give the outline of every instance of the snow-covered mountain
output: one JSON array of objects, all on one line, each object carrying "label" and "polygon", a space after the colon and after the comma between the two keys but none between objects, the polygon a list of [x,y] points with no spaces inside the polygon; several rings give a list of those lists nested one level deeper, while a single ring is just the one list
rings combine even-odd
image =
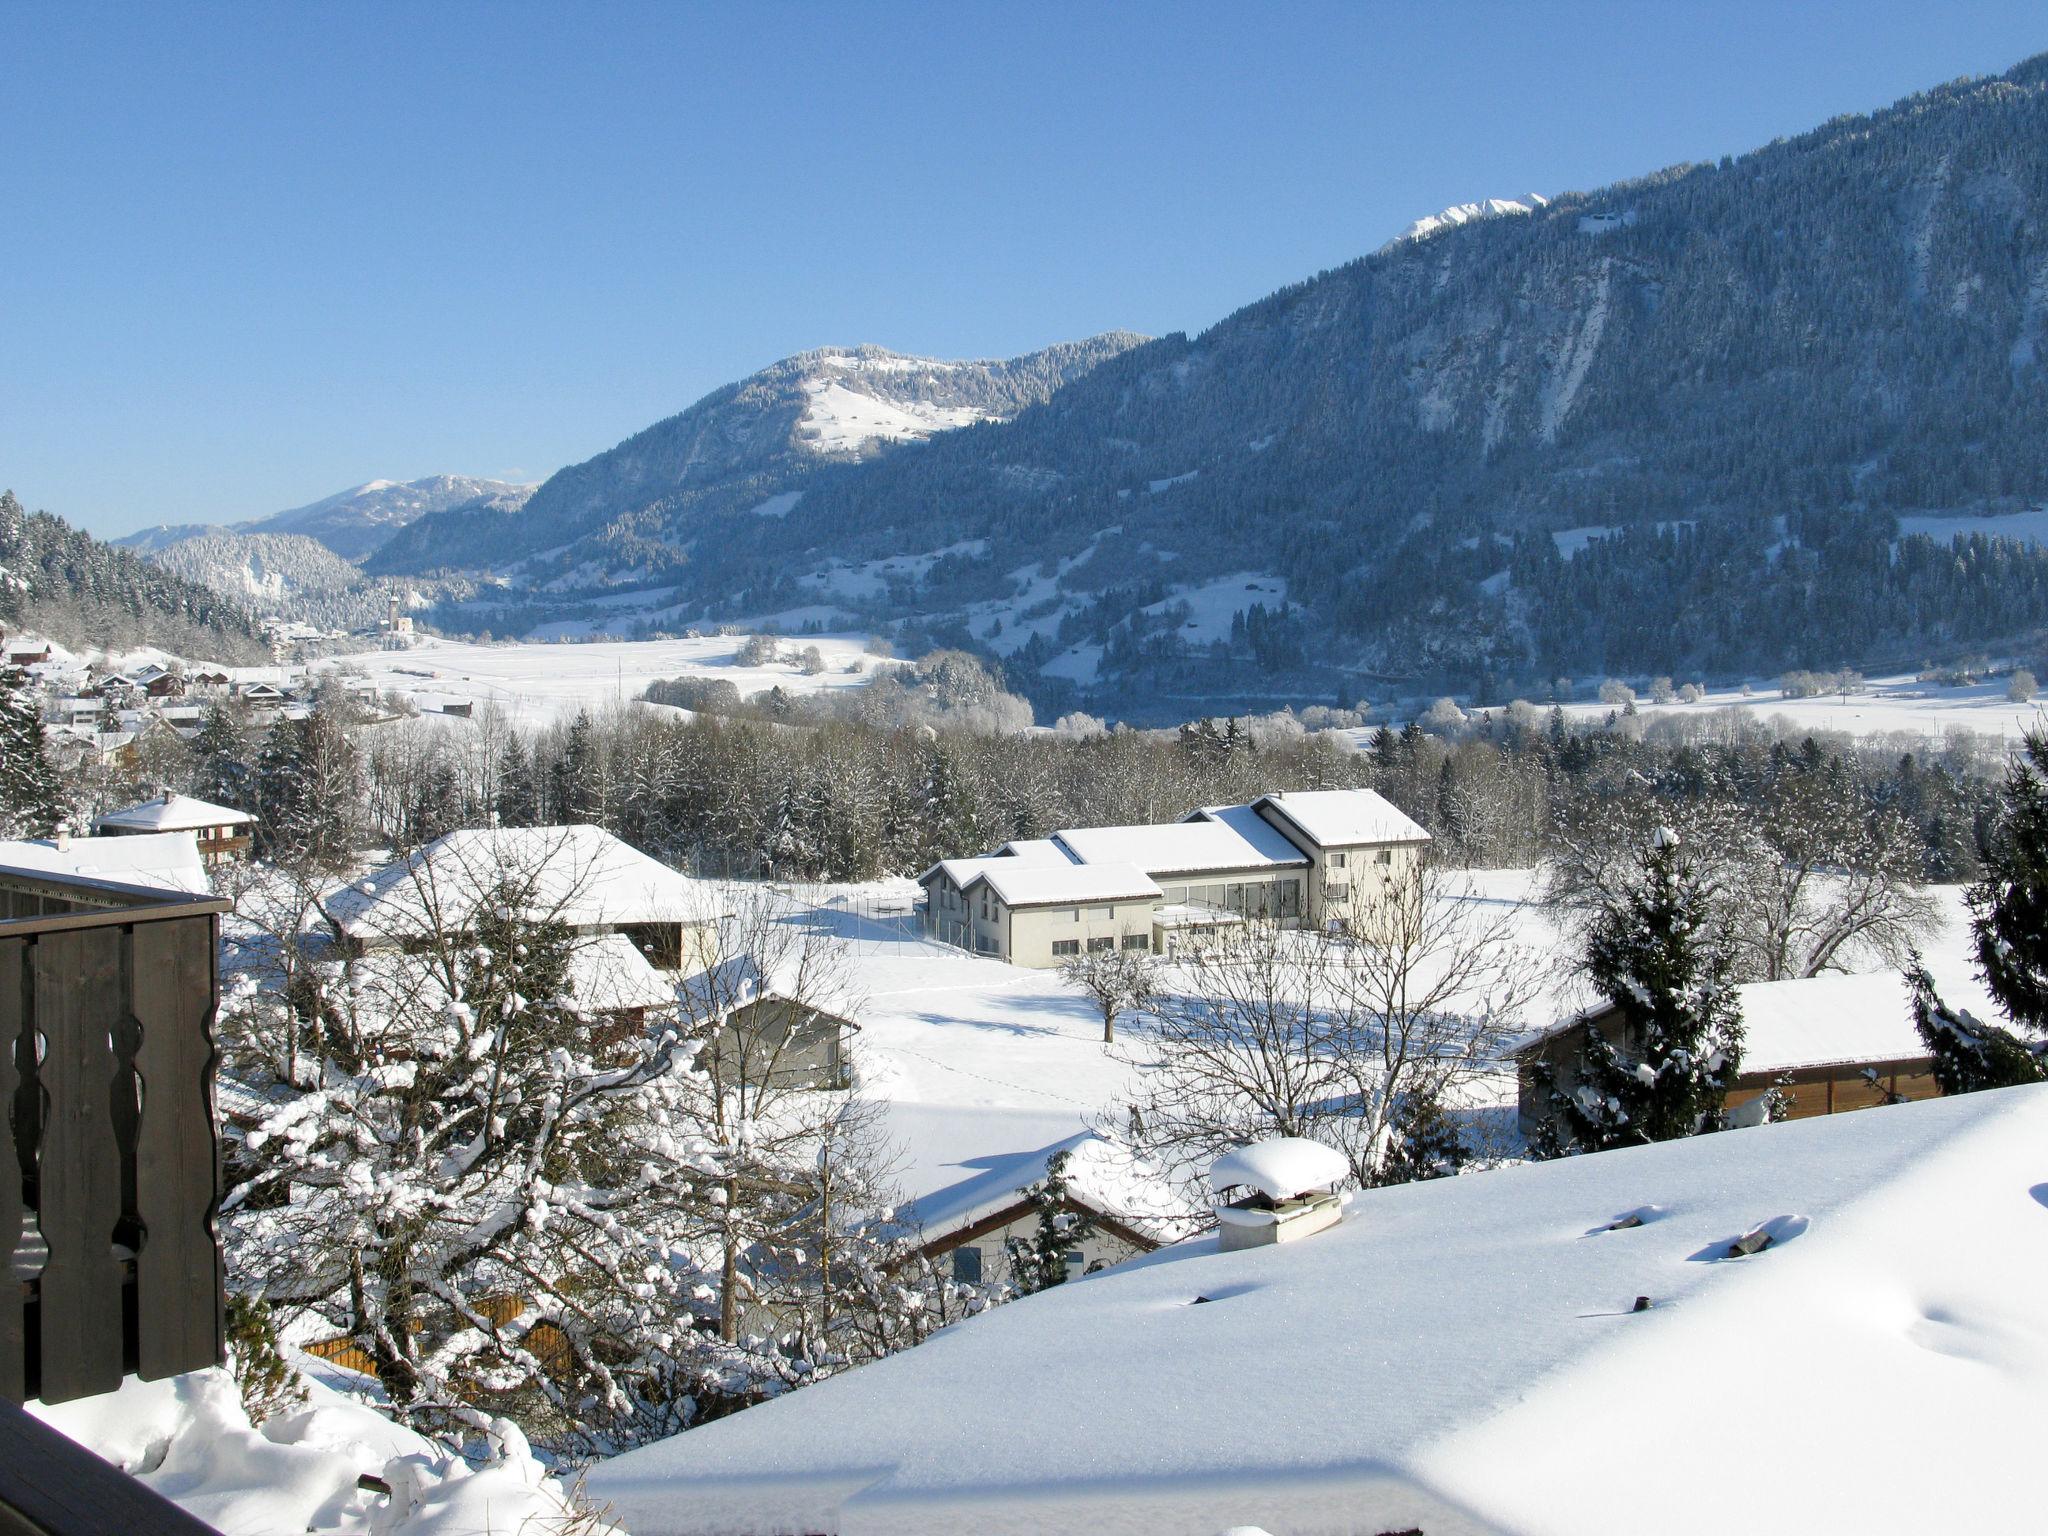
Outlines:
[{"label": "snow-covered mountain", "polygon": [[499,510],[516,510],[535,492],[537,485],[459,475],[436,475],[406,482],[378,479],[308,504],[238,526],[237,532],[301,534],[315,539],[346,559],[361,560],[383,544],[390,536],[422,516],[459,506],[487,503]]},{"label": "snow-covered mountain", "polygon": [[1012,418],[1102,362],[1145,340],[1129,333],[1112,333],[1006,360],[948,361],[902,354],[873,346],[823,348],[793,356],[712,393],[677,415],[648,428],[593,459],[557,472],[511,518],[474,507],[425,517],[377,553],[372,569],[402,571],[495,564],[610,531],[616,551],[650,540],[686,544],[705,516],[734,511],[787,512],[820,467],[854,464],[958,428]]},{"label": "snow-covered mountain", "polygon": [[239,534],[294,534],[312,538],[346,560],[360,561],[376,551],[396,532],[424,515],[456,507],[484,505],[499,511],[518,509],[535,490],[536,486],[462,475],[436,475],[410,481],[375,479],[302,506],[228,526],[203,524],[161,525],[130,534],[113,542],[143,552],[159,551],[196,536],[224,531]]},{"label": "snow-covered mountain", "polygon": [[1380,248],[1382,252],[1390,251],[1405,243],[1425,239],[1440,232],[1482,219],[1529,214],[1549,206],[1549,199],[1533,192],[1520,199],[1493,199],[1450,206],[1435,214],[1418,218]]}]

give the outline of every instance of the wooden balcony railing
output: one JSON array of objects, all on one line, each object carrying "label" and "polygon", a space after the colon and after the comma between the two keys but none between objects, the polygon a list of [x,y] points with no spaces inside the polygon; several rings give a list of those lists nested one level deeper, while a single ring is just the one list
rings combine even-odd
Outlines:
[{"label": "wooden balcony railing", "polygon": [[6,1243],[7,1285],[0,1302],[0,1399],[55,1402],[114,1390],[130,1374],[151,1380],[218,1363],[224,1358],[223,1268],[213,1223],[219,1198],[218,1148],[212,1109],[217,926],[226,901],[0,868],[0,1106],[9,1111],[0,1140],[0,1243]]}]

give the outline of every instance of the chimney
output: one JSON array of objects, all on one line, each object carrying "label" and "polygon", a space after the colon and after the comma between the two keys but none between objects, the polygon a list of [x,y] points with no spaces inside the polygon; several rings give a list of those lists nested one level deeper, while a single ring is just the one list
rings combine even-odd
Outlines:
[{"label": "chimney", "polygon": [[68,823],[59,823],[55,829],[53,836],[53,844],[59,852],[68,850],[71,840],[71,836]]},{"label": "chimney", "polygon": [[1342,1219],[1342,1207],[1335,1188],[1351,1175],[1348,1159],[1327,1146],[1303,1137],[1273,1138],[1236,1149],[1218,1159],[1209,1171],[1222,1252],[1294,1241],[1326,1229]]}]

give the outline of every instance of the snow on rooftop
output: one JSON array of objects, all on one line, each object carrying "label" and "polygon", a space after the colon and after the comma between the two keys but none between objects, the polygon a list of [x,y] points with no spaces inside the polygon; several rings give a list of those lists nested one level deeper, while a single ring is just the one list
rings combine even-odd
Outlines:
[{"label": "snow on rooftop", "polygon": [[194,831],[204,828],[252,824],[256,818],[249,813],[183,795],[167,794],[100,818],[98,825],[102,828],[112,826],[153,832]]},{"label": "snow on rooftop", "polygon": [[71,837],[61,844],[55,839],[0,841],[0,868],[158,888],[191,895],[211,895],[213,890],[192,831],[178,831],[101,837]]},{"label": "snow on rooftop", "polygon": [[1220,1194],[1233,1187],[1248,1186],[1276,1201],[1285,1201],[1312,1190],[1328,1190],[1346,1181],[1350,1175],[1350,1163],[1342,1154],[1321,1143],[1302,1137],[1276,1137],[1227,1152],[1212,1164],[1209,1177],[1212,1192]]},{"label": "snow on rooftop", "polygon": [[1383,797],[1367,788],[1334,790],[1294,791],[1271,794],[1254,803],[1270,807],[1324,848],[1334,848],[1370,844],[1430,841],[1430,834]]},{"label": "snow on rooftop", "polygon": [[1283,837],[1272,833],[1256,839],[1246,831],[1220,820],[1194,820],[1166,824],[1065,829],[1055,833],[1055,840],[1081,862],[1091,865],[1121,864],[1133,866],[1155,876],[1265,867],[1300,866],[1308,860]]},{"label": "snow on rooftop", "polygon": [[[858,1533],[1213,1532],[1248,1524],[1275,1531],[1670,1533],[1770,1530],[2022,1530],[2038,1519],[2031,1477],[2048,1374],[2048,1324],[2030,1298],[2048,1258],[2048,1086],[1865,1111],[1369,1192],[1349,1199],[1346,1221],[1313,1242],[1224,1253],[1200,1238],[977,1317],[929,1344],[596,1467],[585,1490],[639,1536],[815,1530]],[[1748,1258],[1727,1258],[1733,1239],[1775,1218],[1779,1242]],[[1606,1230],[1632,1210],[1642,1225]]]},{"label": "snow on rooftop", "polygon": [[677,1000],[675,984],[658,973],[627,935],[606,932],[579,943],[571,952],[567,969],[570,993],[581,1010],[593,1013],[671,1007]]},{"label": "snow on rooftop", "polygon": [[1018,1202],[1028,1188],[1046,1179],[1051,1160],[1063,1151],[1068,1156],[1064,1171],[1070,1193],[1097,1210],[1160,1241],[1169,1241],[1191,1231],[1194,1214],[1174,1192],[1164,1175],[1123,1146],[1091,1130],[1081,1130],[1046,1145],[978,1156],[967,1176],[908,1200],[896,1213],[897,1223],[927,1243],[948,1235]]},{"label": "snow on rooftop", "polygon": [[[1862,975],[1836,975],[1745,985],[1737,988],[1745,1029],[1743,1071],[1777,1071],[1842,1063],[1914,1059],[1929,1054],[1910,1016],[1910,989],[1901,973],[1889,971]],[[1988,998],[1977,988],[1977,995],[1948,998],[1953,1004],[1996,1017]]]},{"label": "snow on rooftop", "polygon": [[395,939],[420,935],[450,921],[464,925],[505,881],[519,894],[522,914],[527,920],[560,922],[576,928],[697,921],[715,917],[700,883],[655,861],[596,826],[574,825],[533,828],[471,829],[448,834],[407,857],[329,895],[323,906],[346,934],[357,939]]},{"label": "snow on rooftop", "polygon": [[978,863],[972,879],[986,882],[1007,905],[1016,907],[1124,900],[1158,900],[1164,892],[1142,869],[1126,863],[1043,864],[999,858]]}]

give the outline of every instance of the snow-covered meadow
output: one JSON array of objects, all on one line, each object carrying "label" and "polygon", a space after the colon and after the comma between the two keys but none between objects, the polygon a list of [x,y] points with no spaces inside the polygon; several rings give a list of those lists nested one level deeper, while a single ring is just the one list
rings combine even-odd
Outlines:
[{"label": "snow-covered meadow", "polygon": [[[1752,683],[1748,692],[1736,687],[1709,690],[1697,702],[1660,704],[1639,696],[1635,703],[1640,716],[1698,719],[1731,708],[1765,721],[1783,717],[1799,730],[1837,732],[1863,738],[1886,736],[1915,737],[1935,741],[1952,732],[1966,732],[2013,741],[2044,723],[2040,705],[2009,700],[2006,677],[1955,687],[1920,681],[1910,673],[1868,679],[1861,693],[1787,699],[1774,683]],[[1567,716],[1589,721],[1602,721],[1615,706],[1595,701],[1564,705]]]},{"label": "snow-covered meadow", "polygon": [[[730,680],[743,698],[778,687],[794,695],[862,687],[880,671],[901,664],[867,653],[864,636],[843,634],[788,637],[779,642],[786,659],[765,665],[742,665],[739,654],[750,637],[737,634],[628,642],[480,644],[424,636],[409,649],[351,652],[322,661],[321,667],[345,667],[366,677],[376,688],[414,697],[430,708],[444,700],[497,706],[518,725],[538,726],[613,702],[635,700],[652,681],[681,677]],[[798,655],[815,645],[825,663],[824,671],[808,675],[797,663]]]}]

